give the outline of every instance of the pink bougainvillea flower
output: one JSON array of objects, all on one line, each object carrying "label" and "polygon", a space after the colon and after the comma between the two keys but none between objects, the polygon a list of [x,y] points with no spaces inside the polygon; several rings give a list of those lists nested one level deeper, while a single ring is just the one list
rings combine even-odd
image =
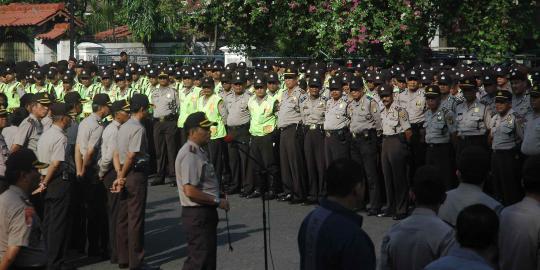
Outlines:
[{"label": "pink bougainvillea flower", "polygon": [[408,28],[408,26],[403,24],[401,24],[399,28],[400,28],[401,31],[406,31]]},{"label": "pink bougainvillea flower", "polygon": [[313,5],[309,5],[308,12],[311,13],[315,13],[317,11],[317,7]]},{"label": "pink bougainvillea flower", "polygon": [[360,33],[366,33],[367,29],[364,25],[362,25],[359,30]]},{"label": "pink bougainvillea flower", "polygon": [[404,43],[404,45],[409,46],[412,44],[410,40],[405,40]]}]

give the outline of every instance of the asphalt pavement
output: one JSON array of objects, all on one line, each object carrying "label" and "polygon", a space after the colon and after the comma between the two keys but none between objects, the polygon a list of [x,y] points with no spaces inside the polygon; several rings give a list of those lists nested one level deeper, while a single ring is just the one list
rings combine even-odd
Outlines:
[{"label": "asphalt pavement", "polygon": [[[149,187],[146,212],[145,235],[145,260],[149,265],[158,266],[162,269],[181,269],[187,254],[187,247],[180,220],[181,208],[179,202],[177,189],[163,184],[162,186]],[[234,270],[264,269],[262,213],[262,204],[260,199],[244,199],[237,196],[230,196],[231,208],[229,215],[229,225],[233,251],[229,251],[224,210],[219,210],[220,222],[218,226],[218,236],[217,269]],[[299,269],[299,257],[297,241],[297,234],[303,218],[316,206],[291,205],[281,202],[271,201],[268,213],[270,228],[270,235],[269,240],[271,255],[269,259],[269,269],[284,270]],[[390,226],[396,222],[389,218],[367,217],[364,213],[359,213],[364,216],[363,228],[373,240],[378,255],[382,238]],[[117,265],[112,265],[107,260],[98,263],[88,264],[79,269],[118,269]]]}]

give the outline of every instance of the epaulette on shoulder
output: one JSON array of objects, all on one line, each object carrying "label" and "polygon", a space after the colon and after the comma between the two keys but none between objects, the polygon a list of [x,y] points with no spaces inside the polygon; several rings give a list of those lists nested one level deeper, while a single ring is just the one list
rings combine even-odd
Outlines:
[{"label": "epaulette on shoulder", "polygon": [[192,153],[196,154],[197,152],[197,148],[195,146],[191,145],[189,147],[189,151]]}]

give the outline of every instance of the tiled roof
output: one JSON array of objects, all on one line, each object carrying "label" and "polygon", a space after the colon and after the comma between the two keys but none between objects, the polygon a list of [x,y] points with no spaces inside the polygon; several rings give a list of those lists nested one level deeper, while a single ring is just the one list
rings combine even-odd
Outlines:
[{"label": "tiled roof", "polygon": [[54,25],[54,26],[49,32],[40,34],[39,34],[35,37],[39,39],[50,40],[55,39],[61,36],[68,31],[69,27],[69,23],[58,23]]},{"label": "tiled roof", "polygon": [[[14,3],[6,5],[0,5],[0,27],[13,26],[38,26],[45,23],[59,15],[68,18],[69,14],[65,7],[64,3],[42,4]],[[75,21],[77,25],[81,25],[81,22],[76,19]]]},{"label": "tiled roof", "polygon": [[[128,37],[132,34],[127,25],[123,25],[125,26],[121,26],[114,28],[114,38],[123,38]],[[95,34],[94,37],[97,40],[112,40],[113,38],[113,29],[111,29],[101,32]]]}]

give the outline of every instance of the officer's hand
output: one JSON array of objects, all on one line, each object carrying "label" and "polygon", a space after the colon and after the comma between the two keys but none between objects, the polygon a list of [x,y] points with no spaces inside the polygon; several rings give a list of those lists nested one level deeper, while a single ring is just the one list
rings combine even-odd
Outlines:
[{"label": "officer's hand", "polygon": [[125,184],[125,178],[119,178],[114,181],[111,188],[110,189],[112,193],[119,193],[121,191]]},{"label": "officer's hand", "polygon": [[219,208],[220,208],[226,211],[229,211],[230,210],[230,206],[228,201],[227,199],[223,199],[220,201]]},{"label": "officer's hand", "polygon": [[46,190],[46,185],[44,183],[40,183],[38,188],[32,192],[32,196],[33,195],[40,193],[41,193]]}]

